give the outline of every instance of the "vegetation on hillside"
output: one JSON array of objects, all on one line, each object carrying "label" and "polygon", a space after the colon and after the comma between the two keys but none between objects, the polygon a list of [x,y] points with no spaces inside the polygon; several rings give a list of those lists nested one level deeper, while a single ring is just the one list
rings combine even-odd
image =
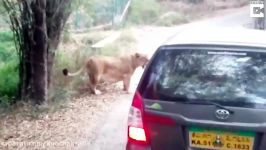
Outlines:
[{"label": "vegetation on hillside", "polygon": [[128,21],[131,23],[140,24],[151,24],[156,21],[156,20],[160,14],[161,9],[160,8],[160,4],[155,0],[133,0],[132,2],[131,9],[129,13]]},{"label": "vegetation on hillside", "polygon": [[235,1],[226,0],[222,1],[218,0],[145,0],[139,1],[141,0],[136,0],[131,2],[132,3],[128,18],[128,23],[131,24],[158,25],[156,26],[171,26],[189,22],[193,20],[201,18],[203,16],[208,16],[217,10],[230,8],[234,8],[241,7],[248,4],[250,0],[233,0]]}]

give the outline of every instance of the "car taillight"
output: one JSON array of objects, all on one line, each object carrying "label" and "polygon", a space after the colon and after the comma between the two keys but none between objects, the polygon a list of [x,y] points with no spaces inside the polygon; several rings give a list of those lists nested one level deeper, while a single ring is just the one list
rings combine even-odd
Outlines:
[{"label": "car taillight", "polygon": [[145,129],[143,123],[143,108],[142,99],[139,93],[137,92],[136,92],[133,98],[132,106],[131,106],[128,118],[128,139],[131,141],[143,143],[148,143],[146,130]]},{"label": "car taillight", "polygon": [[129,131],[129,137],[134,140],[139,141],[141,141],[146,142],[146,138],[145,131],[143,128],[140,128],[129,126],[128,133]]}]

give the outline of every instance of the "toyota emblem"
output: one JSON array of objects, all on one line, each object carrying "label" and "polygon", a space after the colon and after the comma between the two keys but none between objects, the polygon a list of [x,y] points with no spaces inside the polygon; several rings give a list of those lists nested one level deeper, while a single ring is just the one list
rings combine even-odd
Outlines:
[{"label": "toyota emblem", "polygon": [[223,109],[219,109],[215,111],[215,115],[218,119],[223,120],[225,120],[229,118],[230,114],[231,113],[227,110]]}]

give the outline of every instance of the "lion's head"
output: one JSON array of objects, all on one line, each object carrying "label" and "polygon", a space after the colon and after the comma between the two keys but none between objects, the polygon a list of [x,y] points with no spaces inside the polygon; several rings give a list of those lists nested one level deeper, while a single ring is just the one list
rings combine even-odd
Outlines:
[{"label": "lion's head", "polygon": [[137,67],[142,66],[144,68],[147,64],[149,60],[148,56],[144,54],[136,52],[136,53],[133,54],[133,56],[134,60],[133,58],[134,63]]}]

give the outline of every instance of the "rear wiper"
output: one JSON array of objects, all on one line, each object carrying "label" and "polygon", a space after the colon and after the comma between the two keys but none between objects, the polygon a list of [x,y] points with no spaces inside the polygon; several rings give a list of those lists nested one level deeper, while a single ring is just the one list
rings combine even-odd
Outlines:
[{"label": "rear wiper", "polygon": [[188,98],[187,97],[182,95],[170,96],[165,93],[158,92],[158,94],[161,99],[165,99],[171,101],[177,101],[178,98],[178,102],[182,102],[186,104],[193,104],[208,105],[212,105],[217,107],[218,108],[219,108],[229,111],[229,113],[233,114],[234,112],[233,110],[226,108],[226,107],[214,102],[210,101],[204,101],[192,100]]},{"label": "rear wiper", "polygon": [[188,104],[193,104],[208,105],[212,105],[225,110],[229,111],[230,114],[233,114],[234,112],[234,111],[227,108],[226,107],[214,102],[208,101],[202,101],[192,100],[188,100],[183,103]]}]

